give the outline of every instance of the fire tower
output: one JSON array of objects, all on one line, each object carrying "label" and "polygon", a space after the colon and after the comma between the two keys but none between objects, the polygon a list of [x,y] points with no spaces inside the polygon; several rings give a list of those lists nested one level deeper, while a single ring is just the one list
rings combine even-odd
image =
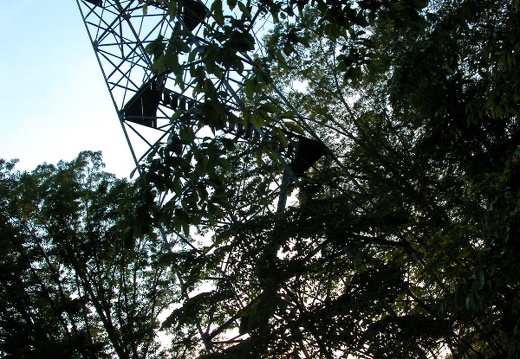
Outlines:
[{"label": "fire tower", "polygon": [[[126,138],[136,165],[142,162],[159,144],[167,142],[175,128],[172,117],[177,112],[189,111],[203,100],[204,93],[194,90],[189,72],[184,72],[184,78],[178,78],[171,72],[158,73],[153,61],[153,47],[163,48],[171,46],[188,50],[207,43],[204,36],[205,29],[222,26],[222,21],[214,18],[210,10],[211,5],[198,0],[158,1],[144,0],[76,0]],[[314,136],[295,134],[287,134],[293,149],[290,154],[280,152],[277,157],[285,167],[285,182],[294,181],[328,151],[324,144]],[[241,60],[245,67],[239,74],[229,71],[221,76],[214,76],[210,78],[215,88],[227,94],[224,106],[238,113],[244,105],[240,95],[244,85],[243,80],[253,65],[251,58],[243,55]],[[251,15],[256,25],[251,27],[250,33],[257,41],[264,35],[269,21],[259,12]],[[179,51],[176,61],[179,67],[187,67],[193,59]],[[269,130],[250,124],[249,128],[260,136],[269,136]],[[247,138],[247,130],[243,135],[235,132],[235,137]]]}]

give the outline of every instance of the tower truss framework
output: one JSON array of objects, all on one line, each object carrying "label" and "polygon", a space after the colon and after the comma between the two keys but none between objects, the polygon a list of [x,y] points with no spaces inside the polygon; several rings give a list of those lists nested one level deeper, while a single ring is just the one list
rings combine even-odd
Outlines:
[{"label": "tower truss framework", "polygon": [[[135,0],[77,0],[78,5],[114,105],[130,146],[135,162],[139,163],[158,141],[164,141],[171,127],[170,119],[173,113],[180,109],[189,109],[201,100],[202,94],[195,95],[188,79],[177,79],[170,73],[157,74],[153,66],[152,54],[147,51],[147,46],[161,38],[167,42],[175,32],[182,33],[179,38],[186,46],[193,47],[205,42],[203,34],[204,27],[214,26],[215,22],[205,4],[196,0],[176,2],[178,9],[172,20],[168,1],[146,2]],[[241,90],[243,74],[228,73],[224,78],[211,78],[218,90],[225,91],[229,94],[229,101],[226,105],[236,110],[241,106],[238,94]],[[180,66],[188,66],[190,61],[186,58],[179,58]],[[180,80],[189,86],[183,88],[177,84]],[[251,61],[246,58],[242,58],[246,65]]]},{"label": "tower truss framework", "polygon": [[[167,143],[176,129],[171,117],[178,111],[187,111],[203,102],[205,94],[195,90],[189,71],[181,71],[183,78],[179,78],[172,72],[158,73],[153,60],[153,46],[160,43],[164,46],[176,45],[190,50],[207,44],[204,34],[206,30],[222,26],[222,21],[217,21],[210,10],[212,5],[199,0],[163,1],[137,0],[76,0],[119,119],[136,165],[142,163],[161,144]],[[291,134],[287,137],[293,144],[294,151],[289,154],[274,151],[285,169],[277,185],[280,195],[278,209],[285,207],[285,188],[329,150],[316,138],[306,138],[300,135]],[[240,113],[244,106],[241,95],[244,85],[244,79],[253,68],[252,54],[246,55],[240,54],[243,70],[239,73],[227,68],[222,76],[209,75],[208,79],[220,93],[226,93],[224,107]],[[269,19],[262,19],[262,13],[251,14],[252,21],[249,31],[258,44],[269,27]],[[192,61],[198,61],[188,57],[187,51],[180,51],[177,59],[179,66],[188,69]],[[256,131],[259,136],[269,136],[269,130],[249,124],[249,130]],[[247,140],[247,128],[244,136],[234,133],[234,137]],[[287,109],[294,110],[290,104],[285,103]],[[227,129],[228,134],[235,129]]]}]

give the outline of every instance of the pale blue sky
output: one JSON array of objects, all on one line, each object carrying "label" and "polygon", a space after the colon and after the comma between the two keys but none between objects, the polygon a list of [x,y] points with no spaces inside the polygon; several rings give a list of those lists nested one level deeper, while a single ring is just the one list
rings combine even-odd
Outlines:
[{"label": "pale blue sky", "polygon": [[128,176],[134,167],[132,159],[89,40],[75,0],[1,0],[0,21],[0,45],[2,49],[0,59],[0,158],[9,159],[18,158],[20,162],[17,168],[30,170],[42,162],[54,163],[61,159],[68,161],[72,159],[82,150],[102,150],[107,166],[106,170],[121,176]]}]

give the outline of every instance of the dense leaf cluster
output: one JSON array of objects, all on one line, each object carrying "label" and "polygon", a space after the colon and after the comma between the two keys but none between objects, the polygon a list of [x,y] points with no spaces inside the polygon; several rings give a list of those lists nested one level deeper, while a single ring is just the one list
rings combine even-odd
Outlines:
[{"label": "dense leaf cluster", "polygon": [[[286,135],[288,129],[279,125],[280,117],[293,122],[307,135],[322,140],[332,152],[326,169],[312,170],[290,186],[296,202],[283,213],[275,212],[269,186],[284,170],[264,165],[266,161],[249,162],[247,169],[232,162],[218,173],[228,204],[214,223],[214,236],[202,246],[182,253],[190,258],[185,284],[194,291],[166,322],[180,333],[177,342],[190,330],[197,334],[200,353],[205,357],[377,357],[516,357],[518,353],[518,235],[519,88],[517,59],[519,44],[516,26],[520,12],[517,1],[359,1],[265,1],[241,4],[249,10],[229,19],[238,29],[253,21],[246,14],[270,17],[273,26],[262,53],[248,63],[251,68],[244,80],[244,108],[219,108],[248,124],[269,103],[269,108],[254,125],[268,130],[260,140],[245,142],[237,149],[235,140],[220,156],[229,159],[259,151],[267,154],[275,148],[288,148],[282,137],[269,135],[277,128]],[[207,31],[208,43],[217,38],[227,56],[239,56],[224,62],[207,56],[225,71],[242,66],[253,46],[238,46]],[[253,211],[249,217],[239,216],[239,209],[247,213],[256,200],[266,204],[270,211]],[[228,15],[217,0],[210,10],[217,19]],[[237,198],[234,189],[248,187],[249,194]],[[211,50],[212,46],[198,48],[196,56]],[[206,88],[208,98],[219,93]],[[227,116],[222,126],[234,125]]]},{"label": "dense leaf cluster", "polygon": [[70,163],[59,162],[58,166],[43,164],[30,173],[15,171],[13,162],[0,161],[0,238],[2,249],[0,257],[0,357],[7,358],[139,358],[161,356],[157,339],[159,327],[158,315],[174,301],[176,291],[171,288],[175,280],[169,267],[158,260],[165,248],[152,236],[140,237],[130,224],[135,223],[139,205],[135,204],[134,186],[103,171],[100,153],[84,152]]}]

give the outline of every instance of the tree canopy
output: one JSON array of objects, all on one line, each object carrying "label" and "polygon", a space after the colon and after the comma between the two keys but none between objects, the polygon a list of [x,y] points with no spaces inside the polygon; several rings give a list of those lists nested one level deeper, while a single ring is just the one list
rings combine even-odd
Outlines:
[{"label": "tree canopy", "polygon": [[149,358],[162,356],[157,336],[160,329],[159,313],[178,300],[172,268],[159,260],[165,251],[164,243],[151,234],[143,237],[131,228],[139,206],[135,202],[134,185],[103,172],[100,153],[83,152],[73,161],[56,165],[42,164],[30,173],[15,171],[13,162],[0,161],[0,236],[2,251],[0,258],[0,357],[5,358],[101,358],[106,357],[131,358]]},{"label": "tree canopy", "polygon": [[[194,61],[172,71],[197,73],[191,80],[205,92],[208,101],[199,108],[200,121],[215,131],[236,126],[236,122],[262,129],[261,136],[242,142],[225,135],[210,138],[182,162],[192,175],[184,188],[178,187],[161,217],[178,228],[192,224],[215,231],[212,239],[179,255],[178,262],[190,258],[188,285],[195,291],[166,321],[180,335],[191,328],[199,334],[193,347],[206,357],[422,357],[516,357],[518,353],[518,249],[518,90],[517,61],[519,40],[516,28],[520,9],[517,1],[361,1],[212,2],[211,14],[228,32],[221,33],[218,27],[205,29],[208,41],[189,54]],[[287,153],[295,128],[297,134],[324,143],[329,151],[327,163],[310,170],[287,188],[294,198],[293,205],[276,212],[275,197],[284,191],[280,184],[286,164],[268,160]],[[225,108],[225,93],[210,88],[206,77],[241,70],[245,63],[252,68],[243,78],[243,108]],[[159,178],[164,190],[180,184],[173,178],[180,166],[168,161],[168,145],[150,162],[148,176]],[[259,18],[272,20],[272,29],[263,43],[245,35]],[[201,196],[194,183],[210,182],[208,195]],[[247,39],[247,46],[233,41],[234,37]],[[167,47],[154,58],[169,55]],[[237,6],[240,10],[238,17],[229,12]]]}]

